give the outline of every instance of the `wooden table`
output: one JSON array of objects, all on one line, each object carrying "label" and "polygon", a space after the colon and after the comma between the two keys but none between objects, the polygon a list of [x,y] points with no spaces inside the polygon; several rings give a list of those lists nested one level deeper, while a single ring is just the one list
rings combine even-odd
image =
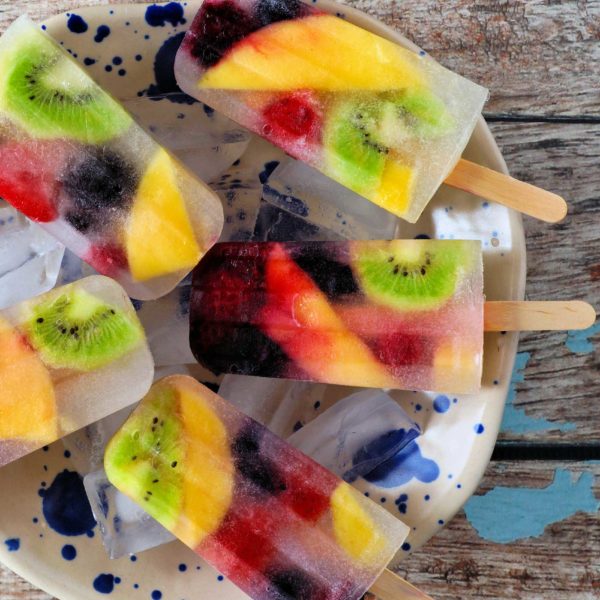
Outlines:
[{"label": "wooden table", "polygon": [[[570,211],[565,221],[553,227],[525,218],[528,252],[527,298],[532,299],[582,299],[600,305],[600,0],[446,0],[352,0],[348,3],[373,15],[405,34],[449,67],[491,89],[485,115],[514,176],[559,193],[569,201]],[[504,426],[492,461],[476,496],[438,536],[403,564],[402,575],[437,599],[600,599],[600,367],[597,351],[600,324],[577,336],[564,333],[522,335]],[[0,0],[0,31],[25,10],[36,20],[84,4],[104,4],[103,0]],[[0,599],[5,600],[46,600],[50,598],[0,567]]]}]

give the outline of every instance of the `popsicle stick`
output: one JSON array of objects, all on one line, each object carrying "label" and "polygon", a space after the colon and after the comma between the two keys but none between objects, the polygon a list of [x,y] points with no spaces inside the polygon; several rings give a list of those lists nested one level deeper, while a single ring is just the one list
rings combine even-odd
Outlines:
[{"label": "popsicle stick", "polygon": [[594,324],[596,317],[595,309],[589,304],[581,301],[486,301],[484,307],[484,331],[534,331],[586,329]]},{"label": "popsicle stick", "polygon": [[547,222],[554,223],[562,220],[567,213],[567,204],[563,198],[553,193],[513,178],[507,175],[461,158],[451,173],[444,182],[453,187],[466,191],[516,210],[520,212]]},{"label": "popsicle stick", "polygon": [[432,600],[431,597],[412,585],[390,570],[386,569],[372,586],[369,591],[381,600]]}]

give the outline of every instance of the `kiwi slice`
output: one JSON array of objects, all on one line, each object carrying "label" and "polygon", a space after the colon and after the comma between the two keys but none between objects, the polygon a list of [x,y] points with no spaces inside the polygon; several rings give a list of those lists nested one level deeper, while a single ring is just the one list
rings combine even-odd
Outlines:
[{"label": "kiwi slice", "polygon": [[327,115],[323,137],[325,153],[325,172],[341,183],[360,194],[365,194],[379,186],[388,153],[388,148],[377,141],[373,134],[377,127],[379,112],[376,104],[367,102],[341,101],[332,107]]},{"label": "kiwi slice", "polygon": [[326,152],[326,168],[331,176],[358,193],[366,194],[371,190],[378,188],[390,149],[402,150],[415,136],[430,138],[442,137],[452,129],[454,121],[441,100],[426,89],[404,91],[400,93],[379,95],[352,101],[346,100],[337,103],[328,113],[324,133],[324,144]]},{"label": "kiwi slice", "polygon": [[452,297],[458,286],[465,270],[469,268],[472,254],[462,242],[439,242],[435,245],[426,242],[422,243],[410,240],[394,240],[387,242],[364,244],[355,244],[353,254],[353,265],[360,285],[368,297],[379,304],[398,309],[414,311],[433,309],[442,305]]},{"label": "kiwi slice", "polygon": [[108,445],[105,454],[105,469],[109,479],[117,488],[136,501],[150,514],[159,520],[163,526],[173,530],[182,511],[184,492],[184,478],[183,471],[185,454],[184,431],[179,415],[176,391],[166,386],[155,386],[152,391],[138,407]]},{"label": "kiwi slice", "polygon": [[7,58],[0,65],[0,70],[2,81],[0,103],[10,116],[21,124],[31,135],[42,138],[59,138],[64,137],[92,144],[100,143],[115,137],[125,131],[133,121],[120,105],[109,96],[87,75],[83,69],[46,35],[31,24],[23,22],[18,25],[22,30],[15,34],[14,42],[16,46]]},{"label": "kiwi slice", "polygon": [[447,110],[443,101],[428,90],[422,89],[407,90],[392,99],[391,104],[397,108],[398,116],[404,123],[418,134],[430,138],[436,138],[447,134],[454,126],[454,119]]},{"label": "kiwi slice", "polygon": [[68,368],[86,371],[99,368],[123,356],[138,344],[143,338],[143,332],[136,320],[119,309],[109,305],[89,293],[79,289],[73,289],[47,301],[43,301],[34,306],[30,322],[26,326],[30,343],[36,348],[47,365],[57,368]]}]

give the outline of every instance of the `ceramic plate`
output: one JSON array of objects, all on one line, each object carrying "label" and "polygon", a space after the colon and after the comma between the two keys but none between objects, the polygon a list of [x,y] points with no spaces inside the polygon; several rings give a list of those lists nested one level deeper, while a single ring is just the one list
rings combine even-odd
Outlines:
[{"label": "ceramic plate", "polygon": [[[245,596],[178,542],[142,554],[112,561],[107,558],[86,500],[80,478],[61,442],[0,470],[0,560],[35,585],[64,600],[86,600],[109,594],[112,599],[210,599],[235,600]],[[413,531],[396,560],[425,542],[454,515],[474,491],[488,463],[499,428],[517,344],[516,335],[488,334],[485,341],[483,388],[478,396],[462,397],[405,392],[393,394],[424,431],[415,444],[409,460],[393,464],[377,482],[358,481],[357,486],[410,525]],[[114,5],[82,9],[52,18],[44,26],[101,84],[126,103],[143,125],[152,131],[157,122],[174,124],[165,142],[176,152],[188,152],[200,138],[190,137],[189,132],[204,127],[210,133],[212,113],[178,95],[172,72],[172,59],[185,30],[199,6],[199,1],[161,5]],[[525,245],[520,217],[510,211],[454,190],[442,188],[416,225],[400,224],[399,237],[429,236],[433,238],[480,239],[484,248],[485,290],[488,299],[523,299],[525,276]],[[468,158],[498,170],[507,170],[486,124],[481,119],[465,153]],[[355,10],[319,1],[322,7],[396,42],[414,47],[391,29]],[[325,407],[308,404],[297,408],[304,422],[314,418]],[[258,173],[263,169],[265,156],[244,156]],[[149,95],[165,94],[169,97],[158,101],[148,99]],[[332,396],[341,392],[332,387]]]}]

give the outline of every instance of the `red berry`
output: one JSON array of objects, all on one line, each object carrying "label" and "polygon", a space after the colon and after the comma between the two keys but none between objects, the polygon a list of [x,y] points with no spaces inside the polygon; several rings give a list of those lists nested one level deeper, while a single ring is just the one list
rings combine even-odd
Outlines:
[{"label": "red berry", "polygon": [[67,149],[65,145],[59,142],[49,141],[30,140],[18,143],[13,142],[0,146],[0,195],[7,201],[32,220],[39,222],[49,222],[55,220],[58,216],[56,205],[61,186],[60,180],[62,172],[66,163]]},{"label": "red berry", "polygon": [[82,259],[92,266],[99,272],[110,277],[114,277],[121,271],[125,270],[128,264],[126,255],[124,249],[116,245],[108,244],[106,245],[100,245],[92,246],[87,255]]},{"label": "red berry", "polygon": [[265,108],[263,112],[264,124],[262,128],[263,134],[292,155],[298,158],[305,158],[310,151],[310,147],[320,144],[322,121],[322,112],[317,99],[312,92],[300,91],[279,98]]}]

